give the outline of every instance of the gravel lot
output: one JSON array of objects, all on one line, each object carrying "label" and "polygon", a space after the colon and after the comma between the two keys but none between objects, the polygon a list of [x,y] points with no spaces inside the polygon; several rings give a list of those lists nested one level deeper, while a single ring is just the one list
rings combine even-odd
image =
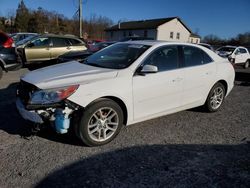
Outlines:
[{"label": "gravel lot", "polygon": [[236,79],[236,85],[226,100],[222,109],[216,113],[206,113],[196,109],[189,110],[137,124],[124,128],[114,141],[105,146],[92,148],[82,146],[80,142],[71,135],[58,135],[50,130],[44,130],[36,136],[28,137],[28,125],[18,114],[15,108],[15,89],[20,76],[30,70],[23,69],[5,74],[0,83],[0,173],[0,187],[79,187],[119,187],[250,187],[250,69],[246,70],[241,69],[237,70]]}]

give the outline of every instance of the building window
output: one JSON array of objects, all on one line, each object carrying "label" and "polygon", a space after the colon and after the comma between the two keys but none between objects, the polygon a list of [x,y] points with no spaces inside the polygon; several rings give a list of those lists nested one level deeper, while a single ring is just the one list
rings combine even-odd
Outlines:
[{"label": "building window", "polygon": [[193,43],[193,38],[191,38],[191,43]]},{"label": "building window", "polygon": [[176,39],[180,39],[180,33],[178,32],[176,36]]},{"label": "building window", "polygon": [[110,34],[111,38],[113,38],[113,31],[111,31]]},{"label": "building window", "polygon": [[129,32],[129,36],[132,36],[132,32],[130,30]]},{"label": "building window", "polygon": [[144,37],[148,37],[148,31],[146,30],[144,30]]},{"label": "building window", "polygon": [[172,32],[170,32],[170,39],[174,39],[173,38],[174,33]]},{"label": "building window", "polygon": [[198,39],[196,39],[196,43],[198,44]]},{"label": "building window", "polygon": [[123,37],[126,37],[126,31],[123,32]]}]

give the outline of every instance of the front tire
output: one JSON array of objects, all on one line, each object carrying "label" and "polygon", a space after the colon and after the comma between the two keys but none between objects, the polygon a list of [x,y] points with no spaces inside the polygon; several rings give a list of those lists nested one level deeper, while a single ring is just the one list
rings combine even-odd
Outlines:
[{"label": "front tire", "polygon": [[225,95],[225,88],[223,84],[219,82],[215,84],[210,91],[206,101],[205,106],[206,110],[210,112],[215,112],[219,110],[221,106],[224,101]]},{"label": "front tire", "polygon": [[246,70],[249,66],[249,60],[247,60],[244,65],[244,67]]},{"label": "front tire", "polygon": [[113,140],[118,134],[119,133],[123,123],[123,113],[121,107],[115,102],[111,100],[107,99],[101,99],[88,106],[84,111],[82,117],[80,121],[79,129],[79,136],[83,143],[87,145],[88,146],[98,146],[106,144]]}]

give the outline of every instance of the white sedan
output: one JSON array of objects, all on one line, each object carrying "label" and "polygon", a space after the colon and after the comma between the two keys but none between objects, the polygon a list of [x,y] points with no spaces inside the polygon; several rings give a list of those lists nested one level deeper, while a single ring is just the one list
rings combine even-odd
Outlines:
[{"label": "white sedan", "polygon": [[151,41],[130,41],[132,42],[117,43],[90,56],[83,62],[78,62],[74,61],[45,68],[28,73],[21,78],[20,84],[17,92],[18,96],[16,104],[17,108],[24,119],[40,124],[51,124],[58,133],[67,133],[69,128],[73,128],[77,136],[88,146],[96,146],[105,144],[113,140],[120,130],[123,125],[128,125],[195,107],[202,106],[206,107],[208,112],[216,112],[221,106],[225,97],[229,94],[233,87],[235,74],[233,67],[228,61],[220,57],[210,50],[204,47],[187,43],[182,43]]}]

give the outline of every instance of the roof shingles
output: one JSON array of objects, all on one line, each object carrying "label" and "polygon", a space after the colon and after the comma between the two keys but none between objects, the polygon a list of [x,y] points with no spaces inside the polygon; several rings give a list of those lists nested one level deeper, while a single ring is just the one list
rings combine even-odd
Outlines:
[{"label": "roof shingles", "polygon": [[106,31],[126,30],[130,30],[145,29],[155,29],[159,26],[176,18],[179,19],[178,17],[170,17],[168,18],[164,18],[156,19],[146,20],[136,21],[122,22],[116,25],[112,26],[111,27],[106,29]]}]

